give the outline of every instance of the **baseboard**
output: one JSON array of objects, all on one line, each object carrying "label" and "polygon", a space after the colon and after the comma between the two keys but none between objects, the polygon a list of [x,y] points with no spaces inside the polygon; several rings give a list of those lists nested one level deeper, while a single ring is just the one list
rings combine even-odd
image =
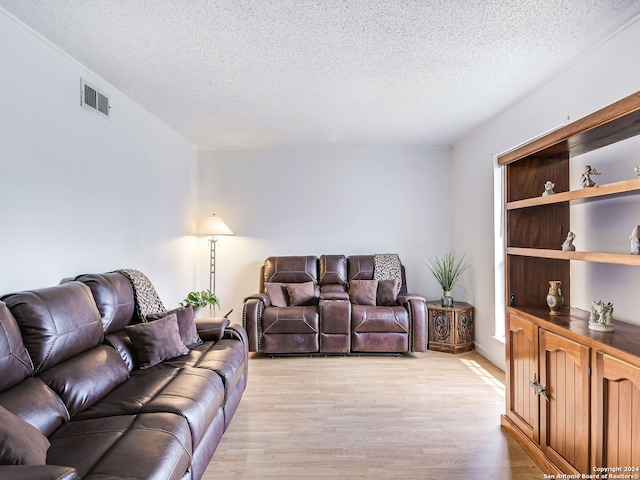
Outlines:
[{"label": "baseboard", "polygon": [[506,367],[504,357],[499,358],[489,352],[477,343],[474,344],[475,349],[478,353],[489,361],[494,365],[499,368],[504,372]]},{"label": "baseboard", "polygon": [[501,415],[500,420],[501,426],[520,446],[545,473],[553,475],[553,478],[561,478],[562,471],[544,455],[537,444],[530,439],[523,433],[517,427],[506,415]]}]

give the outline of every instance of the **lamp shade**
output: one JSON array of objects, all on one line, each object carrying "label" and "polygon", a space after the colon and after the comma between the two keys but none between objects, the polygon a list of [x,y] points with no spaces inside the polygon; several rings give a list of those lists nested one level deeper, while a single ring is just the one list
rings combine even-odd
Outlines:
[{"label": "lamp shade", "polygon": [[215,215],[211,215],[203,222],[197,230],[195,234],[198,235],[208,236],[219,235],[233,235],[233,232],[221,218]]}]

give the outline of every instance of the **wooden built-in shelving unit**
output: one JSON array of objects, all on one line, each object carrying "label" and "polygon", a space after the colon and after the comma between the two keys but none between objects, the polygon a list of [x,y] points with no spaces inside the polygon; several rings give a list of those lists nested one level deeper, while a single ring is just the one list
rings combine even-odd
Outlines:
[{"label": "wooden built-in shelving unit", "polygon": [[[639,195],[640,177],[578,190],[570,190],[571,162],[575,157],[640,134],[640,91],[614,104],[499,157],[497,162],[505,168],[505,252],[506,298],[515,297],[515,305],[507,307],[506,372],[506,412],[500,422],[547,473],[592,474],[596,467],[640,467],[640,326],[616,321],[616,331],[611,333],[594,332],[588,328],[589,313],[571,306],[571,261],[579,261],[640,267],[640,256],[627,253],[560,250],[570,228],[572,206],[585,202],[600,202],[626,195]],[[561,281],[566,305],[559,315],[550,315],[545,302],[550,280]],[[555,182],[555,194],[542,197],[542,187],[547,180]]]}]

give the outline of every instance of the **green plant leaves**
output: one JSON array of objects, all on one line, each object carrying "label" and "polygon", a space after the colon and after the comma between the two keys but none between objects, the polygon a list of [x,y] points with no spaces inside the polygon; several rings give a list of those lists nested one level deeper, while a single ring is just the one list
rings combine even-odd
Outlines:
[{"label": "green plant leaves", "polygon": [[209,290],[204,290],[200,292],[190,292],[184,300],[180,302],[180,306],[185,306],[189,304],[195,307],[205,307],[210,305],[214,306],[220,306],[219,300],[216,295]]},{"label": "green plant leaves", "polygon": [[425,259],[425,263],[444,291],[451,291],[463,274],[470,268],[470,264],[465,254],[460,256],[456,254],[454,250],[448,250],[442,258],[436,257]]}]

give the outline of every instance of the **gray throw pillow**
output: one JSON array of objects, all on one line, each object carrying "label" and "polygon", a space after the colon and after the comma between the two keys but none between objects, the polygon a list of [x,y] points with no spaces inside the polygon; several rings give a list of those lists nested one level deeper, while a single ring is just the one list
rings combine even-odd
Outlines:
[{"label": "gray throw pillow", "polygon": [[296,283],[287,284],[286,286],[289,296],[289,304],[292,306],[301,306],[312,305],[315,299],[315,283],[311,281],[312,282]]},{"label": "gray throw pillow", "polygon": [[37,429],[1,406],[0,407],[0,423],[3,427],[0,430],[0,464],[5,465],[46,465],[46,460],[47,452],[50,446],[49,440]]},{"label": "gray throw pillow", "polygon": [[203,342],[198,333],[195,322],[195,315],[192,304],[161,313],[151,314],[146,317],[148,321],[153,321],[167,316],[172,313],[176,313],[180,336],[184,344],[190,349],[194,348],[202,344]]},{"label": "gray throw pillow", "polygon": [[265,288],[271,302],[272,306],[279,307],[287,307],[289,304],[289,297],[286,285],[283,283],[265,283]]},{"label": "gray throw pillow", "polygon": [[130,337],[138,358],[139,368],[144,369],[149,368],[165,360],[179,356],[188,354],[190,352],[181,339],[178,326],[176,313],[173,313],[161,319],[125,327],[126,331]]},{"label": "gray throw pillow", "polygon": [[376,300],[378,284],[378,280],[351,280],[349,287],[349,297],[352,304],[375,306],[376,304]]},{"label": "gray throw pillow", "polygon": [[382,306],[392,306],[397,305],[398,287],[398,279],[388,279],[386,280],[378,280],[377,295],[377,299],[376,304]]}]

